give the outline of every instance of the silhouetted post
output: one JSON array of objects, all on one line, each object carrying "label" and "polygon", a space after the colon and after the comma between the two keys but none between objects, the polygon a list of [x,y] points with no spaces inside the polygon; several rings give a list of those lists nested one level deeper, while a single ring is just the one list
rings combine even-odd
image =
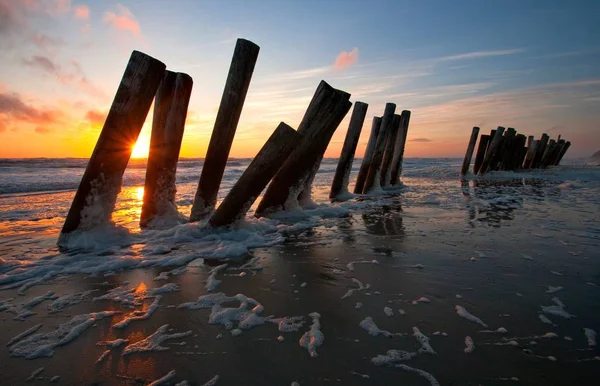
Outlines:
[{"label": "silhouetted post", "polygon": [[479,175],[483,175],[489,171],[493,160],[496,159],[497,153],[503,138],[503,134],[506,128],[502,127],[498,127],[492,139],[487,152],[486,153],[481,167],[479,171]]},{"label": "silhouetted post", "polygon": [[534,136],[529,136],[527,140],[526,148],[530,148],[534,140]]},{"label": "silhouetted post", "polygon": [[408,130],[410,121],[411,112],[408,110],[403,110],[401,114],[401,120],[399,129],[398,134],[394,148],[394,153],[392,159],[392,163],[390,177],[391,185],[395,185],[399,183],[402,172],[403,164],[403,159],[407,137]]},{"label": "silhouetted post", "polygon": [[372,157],[377,139],[381,126],[381,117],[374,117],[372,122],[372,126],[367,146],[364,154],[356,181],[355,185],[354,194],[361,194],[363,190],[364,184],[369,168],[371,164]]},{"label": "silhouetted post", "polygon": [[522,169],[523,162],[527,152],[528,147],[527,149],[526,143],[528,142],[528,138],[524,135],[522,134],[518,134],[517,137],[518,140],[517,145],[517,154],[512,166],[514,170]]},{"label": "silhouetted post", "polygon": [[507,166],[510,164],[510,158],[512,154],[512,149],[514,146],[514,142],[516,131],[514,128],[507,128],[503,136],[496,155],[492,161],[490,169],[493,170],[508,170]]},{"label": "silhouetted post", "polygon": [[380,181],[381,165],[387,139],[392,129],[393,118],[396,106],[394,103],[387,103],[382,117],[381,128],[376,143],[368,173],[365,182],[362,193],[365,194],[380,187]]},{"label": "silhouetted post", "polygon": [[341,153],[333,180],[329,196],[330,199],[337,199],[342,194],[347,193],[348,189],[348,184],[356,149],[368,107],[368,104],[357,101],[354,105],[353,111]]},{"label": "silhouetted post", "polygon": [[478,127],[473,127],[471,136],[468,145],[466,153],[463,162],[460,174],[462,177],[466,174],[469,168],[474,150],[476,144],[477,138],[480,128]]},{"label": "silhouetted post", "polygon": [[540,166],[542,157],[544,153],[549,140],[549,136],[547,134],[543,133],[539,141],[534,157],[531,167],[532,168],[539,168]]},{"label": "silhouetted post", "polygon": [[393,158],[393,154],[398,134],[400,130],[401,117],[402,116],[398,114],[394,114],[392,122],[391,130],[388,136],[386,143],[381,166],[380,179],[380,185],[383,187],[390,185],[391,179],[391,163]]},{"label": "silhouetted post", "polygon": [[[133,51],[97,142],[72,203],[61,232],[61,236],[80,228],[87,229],[109,220],[122,184],[122,177],[140,132],[165,71],[165,64],[139,51]],[[61,237],[58,242],[62,243]]]},{"label": "silhouetted post", "polygon": [[250,41],[243,39],[238,39],[236,45],[218,112],[204,162],[189,221],[196,221],[206,218],[215,207],[219,188],[223,175],[233,140],[241,114],[246,95],[248,90],[259,52],[260,47]]},{"label": "silhouetted post", "polygon": [[208,222],[212,227],[227,226],[244,217],[249,209],[277,171],[288,157],[293,149],[302,139],[301,135],[282,121],[269,138],[219,206],[210,218]]},{"label": "silhouetted post", "polygon": [[303,120],[309,126],[301,134],[302,138],[290,155],[273,178],[257,208],[255,215],[259,217],[278,210],[299,209],[298,197],[300,192],[304,187],[310,176],[315,165],[322,157],[337,127],[349,110],[352,104],[349,100],[350,94],[333,88],[322,80],[315,93]]},{"label": "silhouetted post", "polygon": [[558,159],[559,158],[563,148],[566,144],[565,140],[559,139],[561,140],[557,140],[557,144],[553,152],[550,157],[549,161],[548,166],[553,165],[551,166],[556,165],[556,163]]},{"label": "silhouetted post", "polygon": [[490,135],[486,135],[482,134],[480,137],[479,144],[474,163],[473,172],[476,175],[479,171],[482,164],[485,156],[486,150],[490,141]]},{"label": "silhouetted post", "polygon": [[557,161],[555,165],[559,165],[562,159],[566,153],[571,144],[571,142],[569,141],[567,141],[562,149]]},{"label": "silhouetted post", "polygon": [[147,163],[143,202],[140,221],[142,227],[147,226],[156,215],[161,216],[169,214],[177,214],[177,209],[175,204],[176,182],[176,171],[192,88],[194,82],[188,74],[166,71],[162,82],[156,94],[154,106],[154,111],[149,155]]},{"label": "silhouetted post", "polygon": [[541,159],[540,166],[542,168],[546,168],[548,165],[550,154],[553,152],[556,145],[556,141],[553,139],[549,141],[549,142],[545,149],[545,150]]},{"label": "silhouetted post", "polygon": [[532,165],[534,155],[535,155],[537,147],[539,144],[539,140],[533,140],[529,146],[527,152],[523,166],[524,169],[530,169]]}]

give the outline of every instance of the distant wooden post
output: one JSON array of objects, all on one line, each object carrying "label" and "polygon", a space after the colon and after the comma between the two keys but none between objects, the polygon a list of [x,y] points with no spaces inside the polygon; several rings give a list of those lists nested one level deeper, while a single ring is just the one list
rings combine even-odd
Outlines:
[{"label": "distant wooden post", "polygon": [[476,155],[475,162],[474,160],[473,174],[477,175],[483,162],[488,145],[490,141],[490,135],[486,135],[482,134],[480,137],[478,149]]},{"label": "distant wooden post", "polygon": [[391,163],[393,158],[394,149],[400,129],[401,119],[401,114],[394,114],[392,122],[391,130],[388,136],[386,143],[381,166],[380,181],[380,185],[383,187],[387,186],[391,184],[391,171],[392,167]]},{"label": "distant wooden post", "polygon": [[400,182],[400,178],[402,173],[403,164],[403,160],[404,154],[411,114],[410,110],[403,110],[401,114],[401,119],[400,126],[394,149],[392,160],[391,173],[390,177],[391,185],[396,185]]},{"label": "distant wooden post", "polygon": [[460,174],[462,177],[466,174],[469,168],[474,150],[479,132],[480,128],[478,127],[473,127],[471,136],[468,145],[466,153],[463,162]]},{"label": "distant wooden post", "polygon": [[236,45],[220,105],[204,162],[189,221],[196,221],[206,218],[215,208],[218,192],[234,137],[260,49],[259,46],[250,41],[243,39],[238,39]]},{"label": "distant wooden post", "polygon": [[523,164],[523,168],[526,169],[530,169],[532,165],[534,154],[535,156],[536,149],[539,144],[539,140],[533,140],[529,146],[528,147],[524,163]]},{"label": "distant wooden post", "polygon": [[550,155],[553,152],[556,145],[556,140],[552,139],[548,143],[543,154],[540,162],[540,166],[541,168],[545,168],[548,166]]},{"label": "distant wooden post", "polygon": [[540,166],[541,160],[544,153],[549,140],[549,136],[547,134],[543,133],[539,141],[531,166],[531,168],[539,168]]},{"label": "distant wooden post", "polygon": [[[87,229],[109,220],[122,184],[122,177],[140,132],[165,71],[165,64],[141,52],[133,51],[97,142],[72,203],[61,232],[62,236],[77,229]],[[61,236],[58,242],[59,246],[63,240]]]},{"label": "distant wooden post", "polygon": [[147,226],[156,215],[165,215],[177,211],[175,203],[176,183],[176,169],[183,136],[186,117],[193,84],[192,78],[188,74],[166,71],[162,82],[156,94],[149,154],[147,165],[144,192],[144,197],[141,214],[140,223],[142,227]]},{"label": "distant wooden post", "polygon": [[505,128],[503,127],[498,127],[492,139],[487,152],[486,153],[481,167],[479,171],[479,175],[485,174],[490,168],[492,161],[496,158],[501,141],[502,143],[503,135]]},{"label": "distant wooden post", "polygon": [[562,159],[566,153],[571,144],[571,142],[569,141],[567,141],[564,146],[561,150],[561,152],[555,164],[555,165],[559,165]]},{"label": "distant wooden post", "polygon": [[561,140],[557,140],[557,144],[553,152],[550,157],[549,161],[548,162],[548,166],[554,166],[559,158],[563,148],[566,144],[565,140],[559,139]]},{"label": "distant wooden post", "polygon": [[502,139],[497,151],[496,155],[492,161],[490,169],[493,170],[507,170],[510,163],[511,156],[513,155],[514,142],[516,134],[516,130],[513,128],[508,128],[505,132]]},{"label": "distant wooden post", "polygon": [[[314,113],[311,113],[310,125],[302,134],[302,138],[290,155],[273,178],[257,208],[255,215],[259,217],[278,210],[299,209],[298,196],[311,174],[315,164],[321,159],[337,127],[349,110],[352,104],[349,100],[350,94],[333,88],[322,80],[309,106],[316,106]],[[307,115],[312,108],[308,108]]]},{"label": "distant wooden post", "polygon": [[372,157],[377,139],[381,126],[381,117],[374,117],[372,121],[372,126],[367,146],[364,154],[356,181],[355,185],[354,194],[361,194],[363,190],[364,184],[369,168],[371,164]]},{"label": "distant wooden post", "polygon": [[330,199],[337,199],[341,194],[346,193],[355,153],[368,107],[368,104],[356,101],[353,111],[341,153],[333,180],[329,196]]},{"label": "distant wooden post", "polygon": [[214,227],[227,226],[244,217],[246,213],[277,171],[288,157],[293,149],[302,139],[300,134],[286,124],[281,122],[277,128],[269,138],[219,206],[207,222]]},{"label": "distant wooden post", "polygon": [[382,117],[381,128],[376,143],[368,173],[365,182],[362,193],[365,194],[372,190],[380,187],[380,181],[381,165],[386,144],[389,135],[392,129],[393,118],[396,106],[394,103],[387,103]]}]

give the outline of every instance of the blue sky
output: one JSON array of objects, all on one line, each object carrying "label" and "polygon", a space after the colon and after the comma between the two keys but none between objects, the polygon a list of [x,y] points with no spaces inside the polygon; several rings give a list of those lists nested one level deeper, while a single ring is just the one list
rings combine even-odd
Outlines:
[{"label": "blue sky", "polygon": [[[180,1],[132,0],[126,1],[0,0],[0,43],[4,61],[0,81],[0,133],[0,156],[89,156],[131,51],[136,48],[165,62],[170,70],[188,72],[195,81],[182,152],[183,157],[204,157],[236,38],[241,37],[257,42],[261,49],[232,152],[234,156],[253,156],[280,120],[296,127],[320,79],[370,105],[357,153],[362,154],[369,133],[371,117],[382,113],[386,102],[395,102],[399,108],[412,110],[407,156],[462,156],[472,126],[479,125],[484,132],[501,124],[537,138],[543,131],[554,137],[560,134],[573,142],[569,155],[586,157],[600,148],[600,22],[600,1],[216,1]],[[349,115],[335,134],[326,155],[337,157],[347,127]],[[39,136],[41,140],[23,147],[24,135]],[[149,138],[149,125],[145,126],[141,138]]]}]

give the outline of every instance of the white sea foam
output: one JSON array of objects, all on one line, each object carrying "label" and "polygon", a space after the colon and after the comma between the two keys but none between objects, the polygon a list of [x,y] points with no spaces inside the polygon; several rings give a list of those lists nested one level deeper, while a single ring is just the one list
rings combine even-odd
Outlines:
[{"label": "white sea foam", "polygon": [[575,317],[575,315],[569,314],[565,309],[565,305],[558,298],[554,297],[553,296],[552,300],[555,304],[556,305],[545,306],[541,306],[542,311],[547,314],[558,316],[568,319]]},{"label": "white sea foam", "polygon": [[179,333],[167,334],[167,331],[170,325],[166,324],[157,329],[157,331],[145,338],[135,343],[127,345],[123,351],[123,355],[129,355],[135,353],[158,351],[165,351],[170,349],[169,347],[161,346],[164,341],[172,339],[179,339],[191,335],[193,331],[188,331]]},{"label": "white sea foam", "polygon": [[384,354],[380,354],[375,357],[371,358],[371,361],[374,365],[379,366],[390,365],[399,362],[409,360],[419,354],[415,352],[409,352],[401,350],[397,350],[393,349],[394,350],[389,350]]},{"label": "white sea foam", "polygon": [[17,342],[34,333],[38,331],[42,326],[42,324],[39,324],[32,327],[12,338],[6,345],[6,346],[10,346]]},{"label": "white sea foam", "polygon": [[393,367],[399,368],[405,371],[415,373],[423,377],[429,381],[431,385],[432,386],[440,386],[440,385],[436,378],[431,374],[425,371],[402,364],[394,364]]},{"label": "white sea foam", "polygon": [[359,326],[367,331],[370,335],[375,336],[382,335],[386,337],[397,337],[407,335],[402,333],[392,333],[388,331],[380,329],[376,324],[371,317],[367,317],[359,323]]},{"label": "white sea foam", "polygon": [[588,342],[588,346],[592,347],[596,346],[596,341],[597,335],[596,331],[593,330],[589,328],[585,328],[583,329]]},{"label": "white sea foam", "polygon": [[474,351],[475,347],[473,340],[470,336],[466,336],[465,339],[465,346],[466,346],[464,350],[465,353],[471,353]]},{"label": "white sea foam", "polygon": [[67,308],[80,303],[85,299],[91,295],[95,290],[90,290],[79,293],[63,295],[64,296],[59,297],[49,304],[47,308],[49,313],[53,313],[61,311]]},{"label": "white sea foam", "polygon": [[432,348],[429,342],[429,338],[420,331],[417,327],[413,327],[413,335],[421,345],[421,348],[419,349],[419,353],[425,353],[435,355],[437,355],[436,351]]},{"label": "white sea foam", "polygon": [[143,311],[135,311],[129,315],[125,316],[125,318],[119,322],[113,325],[113,328],[124,328],[128,326],[132,321],[146,320],[158,309],[159,305],[159,301],[161,300],[161,296],[159,294],[154,300],[151,305],[147,308],[145,312]]},{"label": "white sea foam", "polygon": [[458,315],[470,321],[481,325],[486,328],[488,327],[481,319],[475,316],[470,313],[463,307],[459,305],[456,305],[455,308]]},{"label": "white sea foam", "polygon": [[175,378],[176,374],[175,370],[172,370],[164,376],[148,384],[148,386],[161,386],[171,384],[171,381]]},{"label": "white sea foam", "polygon": [[305,332],[298,342],[300,346],[307,349],[311,357],[315,357],[318,356],[316,349],[322,345],[324,341],[324,336],[320,329],[321,327],[320,320],[321,316],[318,312],[314,312],[309,314],[313,322],[310,327],[309,331]]}]

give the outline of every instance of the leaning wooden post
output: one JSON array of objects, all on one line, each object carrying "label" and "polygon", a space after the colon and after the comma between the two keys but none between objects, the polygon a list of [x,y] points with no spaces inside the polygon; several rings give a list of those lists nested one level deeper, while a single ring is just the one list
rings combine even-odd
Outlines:
[{"label": "leaning wooden post", "polygon": [[541,168],[545,168],[548,166],[548,162],[550,157],[550,154],[553,152],[556,145],[556,140],[552,139],[548,143],[543,154],[540,162],[540,166]]},{"label": "leaning wooden post", "polygon": [[398,134],[394,148],[394,153],[392,158],[390,176],[390,181],[391,185],[396,185],[400,183],[399,179],[402,173],[403,163],[403,159],[407,137],[408,130],[410,121],[411,112],[408,110],[403,110],[401,114],[400,128]]},{"label": "leaning wooden post", "polygon": [[89,161],[64,223],[58,243],[64,242],[63,236],[77,229],[88,229],[98,224],[109,220],[122,184],[122,177],[131,155],[132,149],[139,135],[159,85],[164,75],[165,64],[141,52],[133,51],[94,150]]},{"label": "leaning wooden post", "polygon": [[555,165],[559,165],[562,159],[566,153],[571,144],[571,142],[569,141],[567,141],[562,149],[560,154],[555,164]]},{"label": "leaning wooden post", "polygon": [[547,134],[543,133],[539,141],[531,166],[531,168],[539,168],[540,166],[541,160],[549,140],[549,136]]},{"label": "leaning wooden post", "polygon": [[479,132],[480,128],[478,127],[473,127],[472,132],[467,149],[463,162],[460,174],[462,177],[466,174],[469,168],[474,150]]},{"label": "leaning wooden post", "polygon": [[386,143],[381,166],[380,181],[380,185],[383,187],[387,186],[391,184],[391,171],[392,167],[391,163],[393,158],[393,154],[398,135],[400,130],[401,119],[401,115],[397,114],[394,114],[392,122],[391,130],[388,136]]},{"label": "leaning wooden post", "polygon": [[275,211],[283,209],[287,210],[299,208],[298,195],[305,186],[315,166],[322,157],[337,127],[349,110],[352,104],[349,100],[350,94],[333,88],[322,80],[310,104],[318,107],[312,117],[310,126],[302,133],[302,139],[273,178],[257,208],[255,215],[258,217],[263,216]]},{"label": "leaning wooden post", "polygon": [[374,117],[372,121],[372,126],[367,146],[364,154],[356,181],[355,185],[354,194],[361,194],[363,190],[364,184],[369,168],[371,164],[372,157],[377,139],[381,126],[381,117]]},{"label": "leaning wooden post", "polygon": [[249,209],[277,171],[288,157],[293,149],[302,139],[301,135],[282,121],[243,173],[222,202],[207,222],[214,227],[227,226],[243,218]]},{"label": "leaning wooden post", "polygon": [[368,173],[365,182],[362,193],[365,194],[380,187],[380,177],[383,155],[388,137],[392,129],[393,119],[396,106],[394,103],[387,103],[382,117],[381,128],[376,143]]},{"label": "leaning wooden post", "polygon": [[534,140],[534,136],[530,136],[527,138],[527,142],[526,147],[529,148],[530,148]]},{"label": "leaning wooden post", "polygon": [[553,165],[551,166],[556,165],[556,163],[558,159],[559,158],[563,148],[566,144],[565,140],[561,139],[557,141],[557,145],[554,150],[549,160],[548,166]]},{"label": "leaning wooden post", "polygon": [[166,71],[162,82],[156,94],[149,154],[147,165],[144,192],[144,197],[140,220],[140,225],[145,228],[155,216],[162,216],[170,214],[178,214],[175,203],[176,183],[176,173],[177,165],[193,83],[192,79],[188,74]]},{"label": "leaning wooden post", "polygon": [[523,164],[523,168],[526,169],[530,169],[532,166],[533,158],[536,152],[537,147],[539,144],[539,140],[533,140],[529,146],[526,153],[525,160]]},{"label": "leaning wooden post", "polygon": [[480,137],[479,144],[474,163],[473,172],[474,175],[478,174],[480,168],[482,163],[485,156],[486,150],[490,140],[490,135],[486,135],[482,134]]},{"label": "leaning wooden post", "polygon": [[190,221],[197,221],[205,218],[215,209],[218,191],[223,175],[233,140],[241,114],[246,95],[248,90],[259,52],[259,46],[250,41],[243,39],[238,39],[234,52],[227,79],[203,166],[190,217]]},{"label": "leaning wooden post", "polygon": [[341,153],[333,180],[329,196],[330,200],[339,199],[340,195],[348,192],[347,188],[356,149],[368,107],[368,104],[357,101],[354,105],[353,111]]},{"label": "leaning wooden post", "polygon": [[481,167],[479,171],[479,175],[483,175],[490,169],[492,161],[496,158],[498,150],[503,138],[503,134],[505,129],[504,127],[498,127],[486,153]]}]

